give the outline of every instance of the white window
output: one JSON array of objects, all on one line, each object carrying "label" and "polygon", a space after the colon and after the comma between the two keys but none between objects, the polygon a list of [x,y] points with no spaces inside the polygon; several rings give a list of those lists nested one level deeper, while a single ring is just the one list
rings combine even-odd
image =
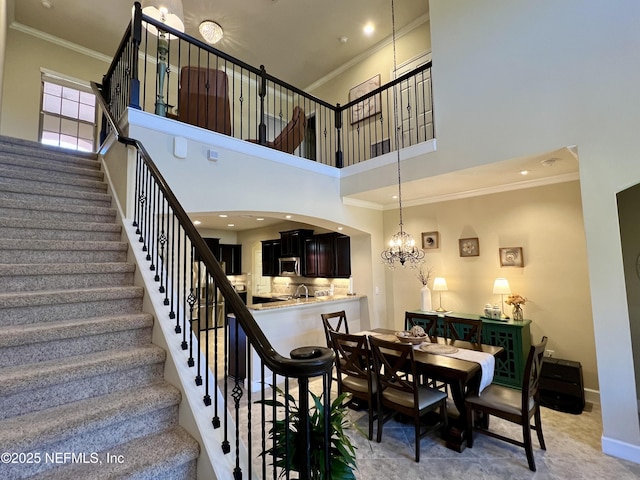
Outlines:
[{"label": "white window", "polygon": [[49,73],[42,73],[42,95],[40,133],[40,140],[43,144],[83,151],[94,151],[96,132],[96,104],[95,97],[88,86],[76,81]]}]

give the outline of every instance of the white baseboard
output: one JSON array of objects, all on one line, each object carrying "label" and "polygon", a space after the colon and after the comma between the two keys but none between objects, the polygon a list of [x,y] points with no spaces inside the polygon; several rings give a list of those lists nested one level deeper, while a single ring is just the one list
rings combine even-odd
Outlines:
[{"label": "white baseboard", "polygon": [[637,463],[640,463],[640,446],[623,442],[603,436],[601,440],[603,453],[614,457],[623,459]]},{"label": "white baseboard", "polygon": [[585,400],[588,404],[589,403],[600,405],[600,394],[598,390],[586,389],[587,388],[584,389],[585,395]]}]

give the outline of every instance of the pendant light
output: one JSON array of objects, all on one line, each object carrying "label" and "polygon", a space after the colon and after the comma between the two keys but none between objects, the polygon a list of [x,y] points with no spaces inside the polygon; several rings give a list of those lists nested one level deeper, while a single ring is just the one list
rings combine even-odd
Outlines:
[{"label": "pendant light", "polygon": [[[397,84],[393,85],[394,105],[394,113],[396,129],[395,134],[397,154],[398,196],[399,210],[399,232],[393,235],[387,248],[381,254],[382,261],[393,269],[398,261],[404,267],[407,262],[412,269],[423,262],[425,254],[423,250],[417,247],[412,236],[403,230],[402,196],[401,191],[400,141],[400,122],[398,116],[398,111]],[[391,0],[392,26],[393,64],[394,75],[397,67],[396,52],[395,8],[394,0]]]}]

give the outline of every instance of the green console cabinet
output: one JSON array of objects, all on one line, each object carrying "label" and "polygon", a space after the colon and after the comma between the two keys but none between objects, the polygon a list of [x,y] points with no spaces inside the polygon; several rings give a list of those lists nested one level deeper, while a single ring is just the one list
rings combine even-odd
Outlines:
[{"label": "green console cabinet", "polygon": [[[515,321],[511,320],[505,321],[492,320],[478,315],[449,312],[439,315],[437,330],[438,336],[443,336],[444,328],[444,315],[459,318],[482,319],[483,323],[482,336],[482,343],[497,346],[503,347],[505,351],[496,361],[494,376],[494,382],[501,385],[518,388],[522,386],[524,368],[531,344],[530,324],[532,320]],[[412,313],[432,313],[417,310]]]}]

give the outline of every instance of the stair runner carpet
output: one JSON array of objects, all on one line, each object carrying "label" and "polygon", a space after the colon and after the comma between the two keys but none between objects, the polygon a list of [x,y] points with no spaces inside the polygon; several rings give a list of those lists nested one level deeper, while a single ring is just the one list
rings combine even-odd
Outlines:
[{"label": "stair runner carpet", "polygon": [[134,265],[127,263],[127,244],[121,241],[121,233],[98,159],[93,154],[80,154],[12,138],[0,137],[0,455],[0,479],[32,478],[53,479],[196,479],[196,464],[200,445],[178,424],[179,391],[163,380],[165,352],[151,343],[152,316],[142,312],[143,288],[133,285]]}]

